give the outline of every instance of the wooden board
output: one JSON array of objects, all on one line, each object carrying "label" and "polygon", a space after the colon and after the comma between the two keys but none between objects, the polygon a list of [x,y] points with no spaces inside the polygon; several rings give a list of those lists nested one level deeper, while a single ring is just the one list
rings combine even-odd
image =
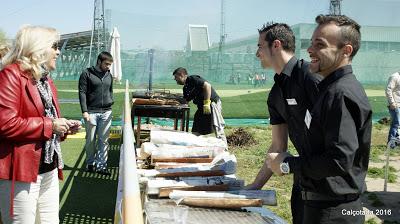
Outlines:
[{"label": "wooden board", "polygon": [[181,204],[185,204],[185,205],[201,207],[214,208],[239,209],[243,207],[261,207],[263,203],[261,199],[245,199],[223,198],[195,198],[189,197],[191,198],[183,198]]},{"label": "wooden board", "polygon": [[166,173],[162,173],[156,174],[156,177],[188,177],[201,176],[205,177],[210,176],[224,176],[226,173],[224,171],[220,170],[204,170],[204,171],[186,172],[180,172]]},{"label": "wooden board", "polygon": [[154,164],[155,168],[155,169],[159,170],[160,169],[180,168],[184,167],[188,167],[205,166],[210,166],[210,163],[195,163],[197,164],[191,163],[184,163],[166,162],[158,162]]},{"label": "wooden board", "polygon": [[229,189],[229,185],[227,184],[222,184],[220,185],[211,185],[197,186],[179,187],[170,187],[160,188],[159,193],[159,197],[168,197],[171,191],[172,192],[174,190],[201,191],[225,191]]},{"label": "wooden board", "polygon": [[227,198],[238,199],[260,199],[263,201],[263,205],[276,205],[277,203],[276,196],[276,192],[273,190],[250,190],[228,191],[197,191],[183,190],[177,189],[172,192],[168,195],[171,199],[176,200],[183,198],[222,198],[229,199]]},{"label": "wooden board", "polygon": [[212,162],[213,158],[152,158],[152,163],[161,162],[170,162],[187,163],[208,163]]}]

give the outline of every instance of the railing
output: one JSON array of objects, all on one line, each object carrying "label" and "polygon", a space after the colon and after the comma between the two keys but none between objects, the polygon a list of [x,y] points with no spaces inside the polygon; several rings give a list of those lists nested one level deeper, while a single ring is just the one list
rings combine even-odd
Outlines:
[{"label": "railing", "polygon": [[123,143],[120,149],[119,177],[116,207],[114,223],[131,224],[143,224],[143,213],[140,195],[140,190],[137,172],[136,156],[134,142],[134,135],[132,127],[131,110],[129,95],[129,84],[127,79],[126,84],[124,106],[122,123],[123,137]]}]

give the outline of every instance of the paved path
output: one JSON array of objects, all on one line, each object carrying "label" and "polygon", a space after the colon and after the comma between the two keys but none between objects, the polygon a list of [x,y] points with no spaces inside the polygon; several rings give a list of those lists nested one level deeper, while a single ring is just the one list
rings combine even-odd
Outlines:
[{"label": "paved path", "polygon": [[[372,205],[373,200],[368,200],[368,194],[363,195],[362,199],[364,207],[364,211],[367,211],[366,220],[374,218],[378,223],[382,223],[385,221],[400,221],[400,156],[391,156],[389,162],[389,166],[394,167],[397,171],[396,170],[397,179],[396,183],[388,183],[387,188],[387,192],[383,192],[384,186],[384,179],[380,178],[372,178],[367,176],[366,180],[367,188],[368,192],[375,194],[384,205],[379,207],[376,207]],[[385,165],[385,161],[386,157],[381,154],[380,159],[384,162],[370,162],[368,167],[374,167],[381,168]],[[397,150],[400,150],[398,147]],[[386,215],[383,213],[387,213]]]}]

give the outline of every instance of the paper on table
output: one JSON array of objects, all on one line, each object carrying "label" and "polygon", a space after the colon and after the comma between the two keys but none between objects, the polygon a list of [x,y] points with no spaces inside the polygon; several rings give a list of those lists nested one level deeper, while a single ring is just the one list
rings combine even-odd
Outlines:
[{"label": "paper on table", "polygon": [[174,145],[195,146],[218,146],[222,147],[227,148],[226,143],[221,139],[213,137],[197,136],[193,134],[187,132],[183,132],[170,130],[152,129],[150,133],[150,138],[152,143],[157,144],[170,144]]},{"label": "paper on table", "polygon": [[236,162],[236,157],[232,154],[227,153],[229,152],[224,152],[219,155],[212,161],[211,165],[205,165],[194,167],[185,167],[175,168],[165,169],[153,170],[155,169],[147,170],[138,170],[138,174],[140,175],[149,177],[150,176],[156,176],[157,174],[166,173],[190,172],[203,171],[211,170],[214,171],[224,171],[226,175],[227,174],[235,174],[237,165]]}]

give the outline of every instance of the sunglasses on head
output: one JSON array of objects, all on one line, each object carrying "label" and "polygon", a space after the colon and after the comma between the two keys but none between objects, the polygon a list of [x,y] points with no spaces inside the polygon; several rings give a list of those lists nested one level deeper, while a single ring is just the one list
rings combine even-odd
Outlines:
[{"label": "sunglasses on head", "polygon": [[52,44],[52,48],[55,50],[60,49],[60,44],[57,40],[57,42],[55,42]]}]

